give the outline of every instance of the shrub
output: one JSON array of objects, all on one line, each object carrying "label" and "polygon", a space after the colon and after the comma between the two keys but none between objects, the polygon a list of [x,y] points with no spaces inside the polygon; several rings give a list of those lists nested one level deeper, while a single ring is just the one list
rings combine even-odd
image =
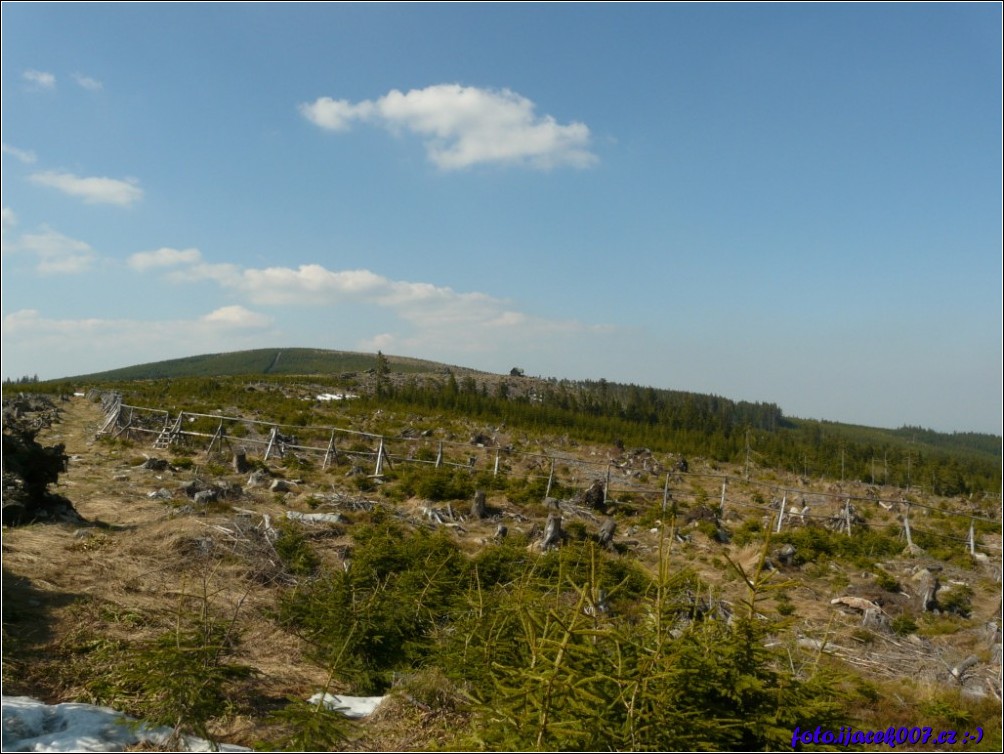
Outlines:
[{"label": "shrub", "polygon": [[903,614],[893,619],[890,624],[890,628],[896,635],[903,636],[916,632],[918,627],[915,621],[909,615]]},{"label": "shrub", "polygon": [[901,585],[891,574],[881,569],[876,569],[875,576],[876,585],[887,592],[898,593],[901,589]]},{"label": "shrub", "polygon": [[280,522],[277,527],[280,533],[274,544],[275,549],[288,572],[298,576],[308,576],[313,574],[320,564],[320,560],[304,536],[295,525],[287,522]]},{"label": "shrub", "polygon": [[939,607],[946,612],[954,613],[964,618],[970,617],[972,609],[972,604],[973,590],[967,585],[953,585],[950,589],[938,594],[937,600]]}]

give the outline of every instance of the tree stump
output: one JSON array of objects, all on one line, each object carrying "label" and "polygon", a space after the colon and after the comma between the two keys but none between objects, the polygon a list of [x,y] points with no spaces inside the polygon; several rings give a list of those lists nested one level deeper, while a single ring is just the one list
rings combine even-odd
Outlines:
[{"label": "tree stump", "polygon": [[597,535],[597,541],[600,546],[607,548],[612,548],[613,544],[613,539],[616,528],[616,523],[613,518],[607,518],[603,523],[600,528]]},{"label": "tree stump", "polygon": [[606,512],[606,505],[604,485],[604,481],[599,479],[594,481],[588,489],[583,493],[582,500],[583,504],[604,513]]},{"label": "tree stump", "polygon": [[562,529],[562,515],[551,513],[548,516],[540,546],[540,550],[546,550],[559,545],[564,537],[564,533]]},{"label": "tree stump", "polygon": [[245,451],[242,450],[234,452],[233,463],[234,472],[242,474],[246,473],[251,470],[251,466],[247,459]]},{"label": "tree stump", "polygon": [[471,516],[479,521],[487,517],[488,513],[485,493],[478,489],[475,493],[471,508]]}]

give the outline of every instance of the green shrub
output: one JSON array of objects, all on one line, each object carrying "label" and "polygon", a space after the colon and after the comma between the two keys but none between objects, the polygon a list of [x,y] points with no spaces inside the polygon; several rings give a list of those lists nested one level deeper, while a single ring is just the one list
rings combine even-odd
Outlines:
[{"label": "green shrub", "polygon": [[316,703],[290,698],[287,705],[271,713],[266,720],[270,733],[255,746],[259,751],[335,751],[340,750],[356,725],[340,711],[329,709],[320,701]]},{"label": "green shrub", "polygon": [[86,686],[94,702],[127,711],[154,725],[166,725],[191,731],[204,738],[209,738],[207,722],[229,710],[236,683],[251,676],[253,669],[230,660],[236,649],[236,638],[227,626],[210,622],[165,633],[148,642],[132,646],[108,642],[100,643],[89,665],[93,673]]},{"label": "green shrub", "polygon": [[881,569],[876,569],[875,576],[876,585],[887,592],[897,593],[901,591],[901,586],[897,579],[887,572]]},{"label": "green shrub", "polygon": [[890,624],[890,628],[896,635],[903,636],[916,632],[918,627],[915,621],[909,615],[903,614],[893,619]]},{"label": "green shrub", "polygon": [[937,598],[938,606],[946,612],[953,613],[965,618],[971,617],[973,590],[967,585],[952,585],[950,589],[939,593]]},{"label": "green shrub", "polygon": [[431,649],[430,633],[442,622],[447,620],[466,591],[468,562],[447,533],[410,532],[398,524],[385,521],[356,530],[352,564],[348,572],[332,572],[282,598],[280,618],[295,627],[313,646],[313,656],[321,665],[333,668],[338,675],[364,693],[385,691],[389,686],[394,672],[418,663]]},{"label": "green shrub", "polygon": [[308,576],[314,574],[320,564],[319,558],[296,525],[288,522],[280,522],[278,527],[280,533],[274,544],[275,551],[279,556],[288,572],[298,576]]}]

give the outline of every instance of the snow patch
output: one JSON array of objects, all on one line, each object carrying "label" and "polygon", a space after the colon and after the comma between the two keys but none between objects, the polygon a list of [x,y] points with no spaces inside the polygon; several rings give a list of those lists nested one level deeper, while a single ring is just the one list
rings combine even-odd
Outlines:
[{"label": "snow patch", "polygon": [[339,711],[348,718],[358,719],[368,716],[373,713],[385,698],[384,696],[359,697],[351,696],[339,696],[326,693],[313,695],[308,701],[313,705],[323,700],[324,706],[331,710]]},{"label": "snow patch", "polygon": [[[2,696],[2,750],[26,752],[115,752],[144,743],[150,743],[162,747],[168,744],[173,731],[168,727],[152,728],[110,708],[80,703],[65,703],[49,705],[28,697]],[[187,751],[216,751],[235,752],[252,751],[248,748],[227,744],[215,745],[197,737],[184,736],[179,743]]]}]

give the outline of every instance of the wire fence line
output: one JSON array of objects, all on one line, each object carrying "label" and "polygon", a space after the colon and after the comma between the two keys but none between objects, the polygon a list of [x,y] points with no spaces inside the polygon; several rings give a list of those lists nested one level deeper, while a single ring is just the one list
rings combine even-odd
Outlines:
[{"label": "wire fence line", "polygon": [[[529,451],[496,444],[489,438],[478,444],[435,439],[430,431],[411,436],[390,436],[328,425],[289,425],[258,419],[185,411],[172,415],[168,410],[124,404],[118,394],[99,394],[107,417],[98,435],[155,437],[151,446],[162,449],[189,442],[188,438],[208,443],[207,453],[261,448],[263,460],[292,453],[310,454],[321,457],[322,470],[346,460],[372,464],[372,477],[383,477],[386,468],[402,462],[479,472],[506,473],[512,462],[521,461],[531,476],[548,477],[544,497],[602,482],[604,503],[635,509],[661,503],[663,511],[682,502],[706,507],[722,518],[731,507],[764,512],[766,526],[781,528],[816,523],[851,534],[866,523],[854,506],[863,504],[878,505],[898,518],[910,543],[911,527],[914,533],[963,543],[973,555],[977,545],[984,550],[1001,551],[1001,545],[977,541],[976,524],[992,524],[999,535],[1000,519],[971,512],[950,511],[908,499],[902,491],[898,499],[877,495],[854,495],[841,491],[812,490],[726,474],[665,468],[656,462],[643,471],[612,459],[590,461],[564,451]],[[942,532],[917,529],[917,514],[926,518],[932,515],[970,520],[969,536],[964,538]],[[728,493],[734,484],[753,496],[755,503]],[[647,481],[661,476],[665,474],[662,487],[651,486]]]}]

